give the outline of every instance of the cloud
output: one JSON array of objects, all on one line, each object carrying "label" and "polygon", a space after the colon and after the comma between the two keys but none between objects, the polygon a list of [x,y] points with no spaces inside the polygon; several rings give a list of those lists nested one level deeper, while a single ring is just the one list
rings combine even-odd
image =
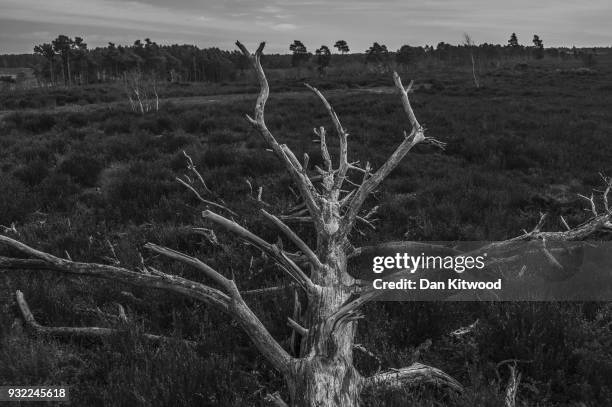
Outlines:
[{"label": "cloud", "polygon": [[464,32],[468,32],[476,42],[505,43],[512,32],[517,32],[521,41],[528,42],[535,32],[543,38],[545,45],[609,45],[612,31],[608,16],[612,15],[612,2],[608,0],[592,0],[580,3],[573,0],[514,0],[510,2],[498,0],[424,0],[417,2],[402,0],[273,0],[259,1],[245,0],[0,0],[0,33],[3,49],[30,49],[30,44],[22,38],[29,33],[44,31],[89,36],[93,38],[122,38],[129,42],[139,37],[149,36],[159,42],[166,43],[178,39],[200,45],[233,48],[233,41],[237,38],[268,41],[270,51],[287,52],[288,40],[298,38],[308,45],[329,44],[340,38],[347,40],[353,50],[364,50],[376,41],[386,44],[392,50],[404,44],[418,45],[435,44],[441,41],[459,43]]},{"label": "cloud", "polygon": [[298,29],[298,26],[294,25],[296,24],[286,23],[282,23],[280,24],[276,24],[271,26],[272,29],[278,31],[292,31]]},{"label": "cloud", "polygon": [[183,33],[201,33],[203,29],[214,29],[233,30],[238,32],[247,30],[242,21],[218,15],[206,15],[205,10],[191,11],[133,1],[101,0],[59,0],[49,1],[27,0],[3,0],[0,4],[0,14],[3,19],[31,22],[40,22],[70,25],[80,25],[96,27],[149,30],[154,32]]}]

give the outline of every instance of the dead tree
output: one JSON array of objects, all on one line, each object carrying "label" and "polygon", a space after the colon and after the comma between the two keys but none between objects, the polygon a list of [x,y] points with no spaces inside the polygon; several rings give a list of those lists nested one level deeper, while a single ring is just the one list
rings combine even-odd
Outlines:
[{"label": "dead tree", "polygon": [[[287,252],[279,243],[271,243],[257,236],[233,220],[234,213],[222,204],[208,205],[223,214],[207,210],[201,216],[217,226],[231,232],[263,252],[287,274],[293,285],[303,291],[307,300],[305,304],[297,304],[287,323],[301,339],[296,353],[286,349],[282,342],[273,337],[247,304],[234,278],[226,276],[193,256],[151,243],[145,246],[148,250],[198,269],[206,279],[205,283],[190,280],[151,268],[148,272],[128,270],[117,265],[85,263],[68,260],[40,251],[14,239],[0,235],[0,242],[31,258],[0,258],[0,270],[34,270],[60,272],[117,281],[136,286],[165,290],[203,302],[219,309],[235,320],[248,335],[257,349],[285,379],[291,406],[303,407],[326,406],[358,406],[361,392],[376,389],[395,389],[421,383],[431,383],[461,392],[461,384],[441,370],[418,363],[404,368],[382,372],[370,377],[362,377],[353,364],[356,329],[361,307],[378,296],[380,292],[364,286],[347,272],[347,263],[351,257],[383,247],[407,250],[424,244],[417,242],[394,242],[360,248],[353,247],[350,241],[357,222],[369,222],[372,211],[363,210],[366,200],[408,153],[417,145],[428,144],[443,148],[443,143],[425,135],[425,129],[418,121],[409,101],[408,90],[395,72],[393,79],[411,129],[385,163],[374,172],[368,164],[362,168],[348,160],[348,133],[334,110],[323,95],[316,88],[308,87],[318,97],[329,114],[339,141],[338,164],[334,165],[326,140],[327,133],[323,126],[314,131],[320,140],[323,168],[316,166],[314,174],[308,167],[308,155],[301,163],[286,144],[280,144],[266,125],[264,111],[269,94],[269,86],[260,62],[264,43],[252,54],[238,41],[237,46],[250,61],[259,81],[260,89],[253,116],[246,117],[282,163],[299,192],[302,202],[290,215],[276,216],[262,209],[262,214],[300,251],[296,253]],[[609,183],[605,196],[605,212],[597,212],[594,208],[594,217],[584,224],[563,232],[542,232],[543,218],[532,231],[507,241],[495,243],[498,250],[524,240],[581,240],[598,231],[612,229],[607,199]],[[310,248],[283,220],[308,221],[316,234],[316,247]],[[286,405],[277,392],[267,398],[277,405]],[[349,171],[359,175],[361,182],[356,183],[349,179]],[[200,201],[208,202],[198,194]]]},{"label": "dead tree", "polygon": [[476,63],[474,55],[474,49],[476,46],[473,41],[469,34],[465,33],[464,34],[464,46],[468,48],[470,56],[472,69],[472,75],[474,83],[476,88],[480,88],[480,82],[476,72]]},{"label": "dead tree", "polygon": [[124,74],[124,88],[130,104],[131,109],[133,112],[137,112],[143,115],[149,112],[159,111],[160,104],[156,80],[154,77],[148,78],[140,71],[135,71],[128,74]]}]

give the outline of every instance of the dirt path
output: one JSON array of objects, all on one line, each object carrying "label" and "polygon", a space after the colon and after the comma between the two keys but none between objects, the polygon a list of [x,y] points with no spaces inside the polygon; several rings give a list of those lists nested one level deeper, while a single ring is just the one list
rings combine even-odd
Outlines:
[{"label": "dirt path", "polygon": [[[171,103],[178,106],[192,106],[212,104],[216,103],[221,104],[226,104],[249,99],[255,99],[257,95],[253,93],[242,93],[238,94],[224,94],[203,96],[175,97],[166,98],[162,99],[162,103]],[[49,113],[90,112],[128,104],[122,100],[117,102],[88,104],[84,105],[67,105],[48,108],[32,109],[0,110],[0,121],[7,115],[15,112],[32,113]],[[374,87],[372,88],[344,89],[331,90],[323,92],[326,96],[349,95],[373,93],[390,93],[394,92],[394,88],[390,87]],[[313,95],[309,90],[303,91],[292,91],[280,92],[271,94],[271,98],[300,98]]]}]

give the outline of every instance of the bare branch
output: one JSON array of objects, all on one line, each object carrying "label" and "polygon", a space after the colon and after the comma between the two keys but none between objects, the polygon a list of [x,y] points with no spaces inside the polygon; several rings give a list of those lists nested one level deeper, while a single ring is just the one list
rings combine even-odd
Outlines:
[{"label": "bare branch", "polygon": [[313,128],[313,132],[319,137],[320,141],[321,154],[326,165],[326,170],[331,173],[332,169],[332,164],[331,157],[328,150],[326,142],[326,133],[325,128],[321,126],[319,129]]},{"label": "bare branch", "polygon": [[449,335],[456,338],[460,338],[468,334],[473,332],[478,324],[479,324],[479,319],[476,319],[473,323],[467,326],[463,327],[461,327],[449,333]]},{"label": "bare branch", "polygon": [[602,194],[604,204],[604,208],[607,213],[612,213],[612,210],[610,209],[608,196],[612,191],[612,177],[607,177],[602,173],[600,174],[604,182],[606,187]]},{"label": "bare branch", "polygon": [[501,382],[501,377],[499,373],[499,369],[502,365],[507,364],[510,372],[504,400],[504,407],[516,407],[516,397],[520,383],[522,374],[518,371],[517,364],[520,360],[513,359],[509,359],[498,363],[496,367],[496,374]]},{"label": "bare branch", "polygon": [[412,132],[416,134],[422,127],[419,123],[415,115],[410,103],[408,96],[408,91],[412,86],[412,81],[408,88],[404,88],[399,75],[394,71],[393,76],[394,83],[396,87],[400,94],[405,113],[406,113],[410,122],[412,128]]},{"label": "bare branch", "polygon": [[546,232],[538,231],[537,227],[531,232],[527,232],[517,237],[500,242],[493,243],[478,250],[479,252],[493,248],[498,250],[518,242],[540,239],[550,241],[576,241],[583,240],[595,233],[604,230],[610,221],[612,214],[603,214],[594,217],[582,224],[574,228],[565,231],[551,232]]},{"label": "bare branch", "polygon": [[368,289],[363,291],[361,295],[355,299],[342,306],[326,320],[326,325],[330,331],[330,332],[336,330],[339,325],[361,318],[361,314],[357,313],[360,307],[369,302],[382,295],[385,291],[375,289],[371,287]]},{"label": "bare branch", "polygon": [[303,327],[293,319],[291,318],[287,318],[287,325],[297,332],[299,334],[303,336],[307,335],[309,330]]},{"label": "bare branch", "polygon": [[206,199],[202,197],[200,193],[191,185],[187,182],[178,177],[174,178],[184,186],[188,189],[195,195],[198,200],[207,205],[210,205],[226,211],[232,215],[237,217],[238,215],[233,211],[225,206]]},{"label": "bare branch", "polygon": [[264,399],[265,401],[276,407],[289,407],[282,399],[277,391],[276,393],[268,394]]},{"label": "bare branch", "polygon": [[306,257],[311,264],[316,268],[320,268],[324,267],[323,265],[314,252],[302,239],[278,218],[275,216],[262,209],[261,211],[263,215],[274,223],[300,250]]},{"label": "bare branch", "polygon": [[[297,289],[293,291],[294,297],[293,311],[292,318],[293,321],[298,321],[302,313],[302,307]],[[300,348],[301,338],[298,338],[298,334],[296,334],[296,330],[293,330],[289,339],[290,341],[290,349],[292,350],[294,355],[299,356],[300,352]]]},{"label": "bare branch", "polygon": [[427,383],[447,387],[458,392],[462,392],[463,388],[461,384],[449,375],[438,369],[419,363],[415,363],[407,368],[395,369],[380,373],[365,379],[364,385],[364,389],[369,390],[380,388],[385,390],[400,389],[409,386]]},{"label": "bare branch", "polygon": [[203,272],[206,276],[214,281],[225,289],[232,297],[237,291],[237,287],[233,281],[223,276],[215,270],[203,262],[196,258],[168,248],[151,243],[147,243],[144,247],[159,254],[163,255],[169,258],[183,262],[192,266]]},{"label": "bare branch", "polygon": [[348,134],[343,127],[336,113],[331,105],[319,90],[307,84],[305,84],[309,89],[319,97],[329,114],[334,125],[339,138],[340,152],[338,172],[334,183],[334,187],[337,191],[341,188],[349,168],[348,157]]},{"label": "bare branch", "polygon": [[560,216],[560,218],[567,231],[571,230],[571,228],[563,216]]},{"label": "bare branch", "polygon": [[537,233],[541,231],[545,223],[548,216],[548,214],[546,213],[540,213],[540,218],[537,224],[533,230],[533,233]]},{"label": "bare branch", "polygon": [[168,274],[158,275],[139,273],[119,267],[94,263],[84,263],[71,261],[59,258],[47,253],[39,251],[13,239],[0,235],[0,242],[17,250],[37,258],[39,260],[0,257],[0,270],[13,269],[26,269],[55,271],[94,277],[121,282],[136,286],[163,289],[177,293],[218,306],[227,312],[229,297],[220,291],[202,284],[181,277]]},{"label": "bare branch", "polygon": [[[83,263],[65,260],[40,251],[0,234],[0,242],[24,253],[37,258],[49,264],[48,270],[56,271],[101,278],[114,281],[118,281],[141,287],[146,287],[163,289],[184,295],[217,306],[237,320],[259,350],[274,367],[283,373],[287,371],[291,357],[270,334],[265,327],[244,301],[236,289],[229,290],[231,297],[219,290],[197,282],[157,271],[153,274],[139,273],[118,267],[93,263]],[[162,252],[198,267],[221,285],[234,283],[211,269],[204,267],[199,263],[187,258],[182,258],[178,252],[174,253],[164,251]],[[22,269],[29,263],[23,259],[13,259],[0,257],[0,270],[11,269]],[[33,263],[36,269],[45,269],[40,262]]]},{"label": "bare branch", "polygon": [[357,350],[363,353],[376,361],[378,365],[378,369],[380,369],[381,364],[382,366],[382,362],[380,359],[377,355],[370,351],[364,346],[360,344],[354,344],[353,347],[354,350]]},{"label": "bare branch", "polygon": [[310,216],[295,216],[281,215],[279,218],[284,221],[290,222],[293,223],[307,223],[312,224],[313,220],[314,219]]},{"label": "bare branch", "polygon": [[319,209],[317,201],[317,192],[306,174],[302,170],[301,166],[287,147],[279,144],[267,127],[264,118],[265,105],[269,95],[269,85],[260,62],[261,54],[266,43],[262,42],[255,53],[251,54],[244,45],[237,41],[236,44],[245,57],[249,59],[256,74],[260,85],[260,92],[257,99],[255,109],[254,118],[247,116],[252,125],[258,130],[261,135],[285,166],[287,170],[291,175],[303,198],[313,216],[318,213]]},{"label": "bare branch", "polygon": [[354,197],[350,202],[345,218],[343,226],[343,233],[348,234],[352,228],[359,211],[366,199],[402,160],[407,153],[418,143],[425,142],[439,146],[443,146],[443,144],[434,139],[426,138],[424,134],[425,131],[418,121],[410,104],[407,91],[404,87],[398,74],[394,71],[394,79],[395,85],[401,97],[403,106],[412,127],[410,135],[407,135],[404,131],[404,140],[397,148],[383,165],[369,178],[364,177],[364,181],[358,189]]},{"label": "bare branch", "polygon": [[[38,333],[47,335],[73,337],[100,338],[108,337],[119,334],[126,333],[126,330],[98,327],[51,327],[40,325],[33,316],[22,292],[18,290],[15,293],[18,306],[25,321],[28,326]],[[156,343],[169,343],[180,342],[191,347],[196,346],[197,342],[146,333],[140,335],[148,341]]]},{"label": "bare branch", "polygon": [[576,194],[581,198],[582,198],[586,200],[590,203],[591,209],[591,211],[595,217],[599,215],[598,214],[595,202],[594,201],[594,197],[592,193],[590,197],[587,197],[581,194]]},{"label": "bare branch", "polygon": [[252,296],[263,295],[273,293],[284,292],[289,290],[295,288],[295,284],[289,284],[285,286],[278,286],[268,287],[243,291],[241,293],[242,297],[252,295]]},{"label": "bare branch", "polygon": [[[207,210],[202,213],[203,218],[211,220],[228,230],[238,235],[263,251],[271,255],[282,268],[299,284],[308,292],[312,292],[314,285],[311,280],[307,277],[299,266],[285,253],[276,245],[267,242],[236,223],[213,212]],[[262,213],[267,213],[263,209]]]}]

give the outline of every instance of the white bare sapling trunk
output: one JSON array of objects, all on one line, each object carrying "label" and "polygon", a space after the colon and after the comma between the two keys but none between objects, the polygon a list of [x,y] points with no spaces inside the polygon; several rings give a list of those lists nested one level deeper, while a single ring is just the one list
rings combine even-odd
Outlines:
[{"label": "white bare sapling trunk", "polygon": [[480,87],[480,81],[477,74],[476,61],[474,55],[474,49],[476,46],[473,41],[470,35],[464,32],[464,46],[468,47],[470,56],[472,71],[472,75],[475,87],[478,88]]},{"label": "white bare sapling trunk", "polygon": [[156,79],[153,77],[148,78],[140,71],[135,71],[133,72],[124,74],[124,86],[130,105],[132,111],[142,114],[149,112],[159,111],[160,105]]}]

